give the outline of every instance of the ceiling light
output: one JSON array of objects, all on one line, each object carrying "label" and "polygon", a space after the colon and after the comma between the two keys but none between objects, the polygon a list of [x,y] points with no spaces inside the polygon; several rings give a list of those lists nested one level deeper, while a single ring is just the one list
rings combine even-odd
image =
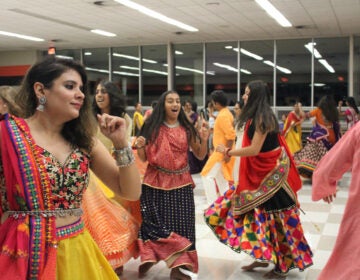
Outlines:
[{"label": "ceiling light", "polygon": [[92,55],[92,52],[84,52],[85,57],[86,56],[88,56]]},{"label": "ceiling light", "polygon": [[[238,69],[233,67],[229,65],[219,63],[215,62],[216,63],[212,63],[216,66],[222,68],[224,68],[230,71],[234,72],[238,72]],[[240,72],[244,73],[249,75],[252,74],[251,72],[245,69],[240,69]]]},{"label": "ceiling light", "polygon": [[175,54],[178,55],[183,55],[183,53],[184,52],[180,51],[175,50]]},{"label": "ceiling light", "polygon": [[144,14],[164,22],[178,27],[191,32],[196,32],[200,30],[176,20],[172,19],[146,7],[129,0],[113,0],[123,5],[136,10]]},{"label": "ceiling light", "polygon": [[292,25],[279,10],[278,10],[267,0],[255,0],[255,2],[261,6],[268,14],[278,22],[281,26],[286,27],[291,27]]},{"label": "ceiling light", "polygon": [[28,40],[41,42],[42,41],[46,41],[43,39],[31,36],[23,35],[15,33],[3,31],[0,31],[0,35],[8,36]]},{"label": "ceiling light", "polygon": [[226,46],[225,45],[225,49],[230,49],[234,48],[230,45]]},{"label": "ceiling light", "polygon": [[263,60],[263,57],[260,56],[250,52],[242,48],[240,48],[240,52],[243,53],[243,54],[253,58],[257,60]]},{"label": "ceiling light", "polygon": [[324,59],[319,59],[318,61],[331,73],[335,73],[335,71],[333,67]]},{"label": "ceiling light", "polygon": [[96,33],[96,34],[108,37],[113,37],[117,36],[116,34],[109,32],[98,29],[94,29],[92,30],[91,31],[91,32]]},{"label": "ceiling light", "polygon": [[114,74],[122,75],[123,76],[132,76],[139,77],[139,74],[135,74],[133,73],[127,72],[113,71]]},{"label": "ceiling light", "polygon": [[[127,59],[139,61],[139,58],[134,56],[126,55],[117,53],[113,53],[113,56],[125,58]],[[144,59],[143,57],[142,61],[145,62],[155,64],[157,63],[157,61],[148,59]]]},{"label": "ceiling light", "polygon": [[[260,56],[244,49],[242,47],[241,49],[240,47],[240,52],[243,54],[253,58],[257,60],[263,60],[263,57]],[[239,49],[237,48],[232,49],[237,52],[239,51]]]},{"label": "ceiling light", "polygon": [[314,57],[318,59],[322,58],[322,57],[318,50],[314,47],[317,44],[315,43],[309,42],[308,44],[304,45],[306,49],[308,49],[310,53],[314,53]]},{"label": "ceiling light", "polygon": [[[154,73],[167,76],[168,74],[167,72],[155,70],[142,68],[144,69],[142,69],[143,72],[147,72]],[[118,67],[131,70],[135,70],[139,71],[139,68],[138,67],[134,67],[125,65],[122,65]]]},{"label": "ceiling light", "polygon": [[[191,68],[179,66],[175,66],[175,68],[181,70],[188,71],[200,74],[203,74],[203,71]],[[163,66],[168,67],[168,64],[163,64]]]},{"label": "ceiling light", "polygon": [[72,59],[73,61],[74,58],[70,56],[62,55],[56,55],[57,58],[68,59]]},{"label": "ceiling light", "polygon": [[276,69],[277,69],[282,72],[286,74],[291,74],[292,72],[292,71],[284,67],[278,66],[279,65],[275,66],[275,64],[274,63],[268,60],[264,60],[266,61],[263,61],[263,63],[268,65],[272,67],[276,67]]}]

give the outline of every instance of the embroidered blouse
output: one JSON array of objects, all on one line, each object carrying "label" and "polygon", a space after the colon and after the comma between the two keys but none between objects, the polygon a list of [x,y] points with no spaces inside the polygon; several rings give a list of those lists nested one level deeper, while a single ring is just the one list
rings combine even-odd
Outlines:
[{"label": "embroidered blouse", "polygon": [[[83,194],[87,186],[89,177],[88,174],[90,159],[89,155],[78,149],[74,149],[62,165],[52,154],[41,147],[37,146],[42,157],[50,180],[52,191],[52,202],[55,206],[55,209],[71,209],[80,208]],[[2,209],[4,212],[10,210],[6,197],[5,181],[3,171],[2,161],[0,161],[0,193],[2,204]]]}]

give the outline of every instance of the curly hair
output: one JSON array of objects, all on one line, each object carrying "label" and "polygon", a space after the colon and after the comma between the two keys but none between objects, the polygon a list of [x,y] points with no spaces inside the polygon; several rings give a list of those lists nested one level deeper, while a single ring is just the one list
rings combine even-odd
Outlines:
[{"label": "curly hair", "polygon": [[17,92],[13,87],[9,86],[0,86],[0,97],[6,105],[8,109],[7,108],[8,113],[18,116],[20,115],[21,111],[19,107],[15,102],[15,98],[17,94]]},{"label": "curly hair", "polygon": [[[110,105],[110,110],[109,114],[115,116],[124,117],[126,113],[127,102],[125,97],[121,92],[120,88],[114,83],[110,81],[103,80],[99,82],[98,86],[100,85],[101,87],[105,89],[106,93],[109,95]],[[100,114],[101,114],[101,111],[96,102],[96,100],[94,97],[93,104],[93,108],[95,115]]]}]

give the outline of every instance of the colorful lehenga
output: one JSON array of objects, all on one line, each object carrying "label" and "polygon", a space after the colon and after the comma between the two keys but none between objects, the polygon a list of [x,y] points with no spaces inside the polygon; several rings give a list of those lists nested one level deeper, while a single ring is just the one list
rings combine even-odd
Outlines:
[{"label": "colorful lehenga", "polygon": [[1,203],[0,215],[10,215],[0,226],[0,279],[42,279],[46,280],[89,279],[118,279],[113,270],[85,228],[81,218],[76,222],[67,226],[56,228],[55,220],[57,215],[67,212],[81,215],[81,199],[87,185],[90,159],[88,154],[75,148],[69,156],[64,164],[60,164],[53,155],[35,144],[25,120],[6,115],[0,125],[1,135],[0,193]]},{"label": "colorful lehenga", "polygon": [[293,154],[298,151],[302,148],[302,132],[301,123],[302,119],[295,114],[295,112],[291,111],[293,112],[290,112],[286,119],[282,133],[285,138],[287,144],[289,148],[291,153]]},{"label": "colorful lehenga", "polygon": [[172,128],[162,125],[155,143],[149,143],[146,147],[146,153],[148,164],[144,177],[142,188],[141,201],[142,224],[140,228],[139,237],[140,258],[142,264],[149,263],[155,264],[160,261],[165,261],[169,268],[183,267],[196,273],[198,270],[198,261],[197,252],[195,246],[195,207],[193,189],[194,183],[190,174],[187,156],[188,146],[187,134],[185,130],[182,126]]},{"label": "colorful lehenga", "polygon": [[322,115],[321,110],[318,108],[312,111],[314,116],[316,117],[315,124],[313,128],[311,133],[307,139],[306,145],[299,151],[294,154],[294,160],[300,175],[306,178],[311,178],[314,171],[318,163],[321,159],[331,148],[340,138],[340,126],[338,122],[330,123],[326,121]]},{"label": "colorful lehenga", "polygon": [[[237,252],[245,252],[259,262],[271,262],[275,264],[274,272],[284,275],[291,269],[296,268],[303,270],[312,264],[312,252],[305,238],[300,220],[296,192],[301,188],[301,181],[282,137],[278,136],[281,147],[267,152],[261,152],[258,156],[241,158],[240,179],[238,186],[233,186],[214,202],[204,213],[205,221],[212,230],[219,241]],[[249,146],[251,141],[247,133],[248,124],[243,137],[243,147]]]}]

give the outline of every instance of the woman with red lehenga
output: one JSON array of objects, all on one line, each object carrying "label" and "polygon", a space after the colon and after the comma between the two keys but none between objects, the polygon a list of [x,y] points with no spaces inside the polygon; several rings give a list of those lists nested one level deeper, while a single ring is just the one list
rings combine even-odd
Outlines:
[{"label": "woman with red lehenga", "polygon": [[188,151],[190,145],[194,154],[201,159],[207,154],[207,146],[208,132],[204,127],[198,133],[187,118],[181,106],[179,94],[173,91],[168,91],[162,94],[152,114],[145,122],[135,143],[140,158],[144,161],[148,160],[148,165],[144,176],[140,201],[141,205],[142,221],[138,240],[141,262],[139,269],[139,278],[144,277],[149,269],[159,261],[165,261],[168,267],[171,268],[170,279],[192,280],[186,273],[186,269],[197,274],[198,268],[198,259],[195,244],[195,207],[193,190],[194,183],[190,174],[188,160]]},{"label": "woman with red lehenga", "polygon": [[241,268],[249,272],[258,267],[267,267],[270,262],[275,265],[274,269],[263,276],[268,279],[285,279],[290,269],[297,268],[301,271],[312,264],[312,253],[304,235],[300,221],[298,203],[296,193],[301,187],[301,181],[285,141],[280,135],[277,120],[269,104],[269,88],[261,81],[252,81],[247,86],[243,97],[245,104],[237,125],[239,129],[245,122],[245,129],[243,137],[242,148],[233,150],[226,149],[222,144],[215,149],[229,156],[241,156],[241,165],[238,185],[232,187],[214,202],[204,213],[206,222],[221,242],[237,252],[245,252],[255,259],[253,263]]}]

